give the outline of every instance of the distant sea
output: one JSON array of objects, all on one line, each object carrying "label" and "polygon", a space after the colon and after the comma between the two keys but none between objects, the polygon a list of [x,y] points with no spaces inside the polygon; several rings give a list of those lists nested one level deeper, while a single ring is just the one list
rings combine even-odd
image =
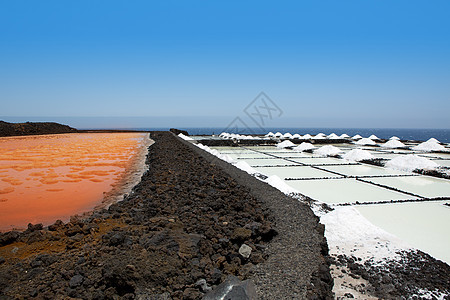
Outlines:
[{"label": "distant sea", "polygon": [[[289,132],[293,134],[297,133],[302,135],[307,134],[315,135],[319,133],[329,134],[333,133],[340,135],[345,133],[351,136],[358,134],[364,137],[368,137],[373,134],[382,139],[388,139],[393,136],[396,136],[403,140],[412,140],[425,141],[432,137],[433,137],[444,143],[450,143],[450,129],[393,129],[383,128],[272,128],[268,128],[263,130],[258,128],[253,128],[240,132],[234,132],[232,133],[249,134],[265,134],[271,131],[274,133],[278,132],[284,133]],[[192,135],[210,135],[214,134],[219,135],[225,129],[216,127],[215,128],[207,127],[202,128],[177,128],[180,129],[185,130]],[[167,130],[170,128],[135,128],[133,129],[146,130]]]}]

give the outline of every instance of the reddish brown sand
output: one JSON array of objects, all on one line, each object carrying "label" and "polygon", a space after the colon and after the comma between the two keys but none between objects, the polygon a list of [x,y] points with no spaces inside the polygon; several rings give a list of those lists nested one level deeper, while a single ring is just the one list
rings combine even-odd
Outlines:
[{"label": "reddish brown sand", "polygon": [[86,212],[101,204],[105,195],[110,195],[112,190],[117,191],[117,186],[126,179],[124,174],[129,174],[132,167],[136,165],[137,155],[142,154],[144,142],[148,134],[136,133],[81,133],[79,134],[65,134],[0,138],[0,231],[25,228],[28,223],[42,223],[46,225],[53,223],[56,219],[67,220],[72,215]]}]

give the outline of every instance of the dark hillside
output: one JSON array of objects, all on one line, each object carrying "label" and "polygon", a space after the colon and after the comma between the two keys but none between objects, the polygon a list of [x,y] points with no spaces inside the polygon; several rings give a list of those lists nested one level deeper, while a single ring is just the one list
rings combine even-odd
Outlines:
[{"label": "dark hillside", "polygon": [[70,127],[70,126],[52,122],[37,122],[15,123],[11,123],[0,121],[0,137],[9,136],[17,136],[32,135],[49,134],[66,133],[77,132],[77,129]]}]

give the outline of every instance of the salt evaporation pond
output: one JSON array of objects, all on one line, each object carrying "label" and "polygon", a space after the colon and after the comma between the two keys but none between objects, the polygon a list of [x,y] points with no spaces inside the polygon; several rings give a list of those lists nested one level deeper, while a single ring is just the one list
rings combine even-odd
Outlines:
[{"label": "salt evaporation pond", "polygon": [[[288,165],[299,165],[299,164],[285,160],[277,158],[271,158],[267,159],[264,158],[260,159],[249,159],[245,160],[249,165],[253,167],[260,166],[268,166],[281,165],[279,166]],[[237,160],[240,161],[241,159]]]},{"label": "salt evaporation pond", "polygon": [[401,238],[413,246],[425,252],[450,264],[450,220],[449,216],[450,212],[450,207],[444,205],[445,201],[433,201],[431,202],[407,203],[386,204],[358,206],[357,209],[365,218],[375,225]]},{"label": "salt evaporation pond", "polygon": [[352,163],[350,162],[339,159],[331,158],[315,157],[317,158],[294,158],[290,160],[303,164],[310,165],[329,165],[340,164],[344,165]]},{"label": "salt evaporation pond", "polygon": [[450,160],[433,160],[433,162],[434,162],[441,166],[450,167]]},{"label": "salt evaporation pond", "polygon": [[297,166],[285,167],[257,167],[254,169],[263,174],[268,176],[275,175],[279,176],[281,179],[288,178],[296,178],[300,179],[309,178],[319,178],[332,177],[334,178],[339,177],[343,177],[338,175],[337,175],[324,171],[314,168],[307,166],[301,166]]},{"label": "salt evaporation pond", "polygon": [[306,158],[311,157],[313,156],[307,153],[301,153],[290,151],[292,152],[283,152],[279,151],[281,152],[266,152],[278,157],[287,158]]},{"label": "salt evaporation pond", "polygon": [[430,198],[441,197],[448,197],[450,194],[450,184],[448,180],[444,179],[436,178],[425,176],[413,176],[409,177],[381,178],[372,178],[368,180],[375,183],[380,184],[394,188],[407,191],[418,195],[424,197]]},{"label": "salt evaporation pond", "polygon": [[140,133],[76,133],[72,134],[62,134],[0,138],[0,231],[26,228],[28,223],[41,223],[48,225],[59,219],[66,221],[71,215],[84,213],[91,210],[100,205],[109,203],[119,196],[125,187],[125,182],[136,183],[136,176],[141,173],[144,166],[144,159],[149,141],[148,134]]},{"label": "salt evaporation pond", "polygon": [[[231,153],[236,160],[246,162],[253,167],[255,171],[269,176],[276,175],[292,188],[311,198],[331,205],[375,203],[377,204],[354,205],[360,213],[375,225],[398,237],[412,246],[448,263],[450,262],[450,208],[443,205],[443,201],[395,203],[399,201],[416,201],[424,198],[450,197],[450,180],[420,175],[412,173],[364,164],[351,162],[341,159],[326,157],[319,157],[314,154],[297,152],[287,149],[279,149],[273,146],[264,147],[245,147],[245,153],[240,153],[244,148],[227,149],[227,153]],[[449,154],[443,153],[423,153],[415,151],[401,150],[388,150],[375,147],[363,147],[347,144],[343,145],[335,144],[342,150],[346,152],[353,148],[361,148],[369,150],[376,158],[391,159],[400,155],[413,153],[426,157],[443,166],[450,166]],[[266,157],[264,153],[276,156],[272,159],[253,159]],[[344,176],[359,177],[364,180],[358,180],[354,178],[344,178]],[[257,150],[251,156],[249,150]],[[298,162],[298,166],[289,165]]]},{"label": "salt evaporation pond", "polygon": [[370,202],[414,199],[412,196],[398,192],[380,188],[376,186],[363,182],[357,181],[354,179],[326,179],[322,180],[292,180],[286,181],[287,184],[297,190],[301,193],[315,200],[330,204],[356,203],[357,202],[363,203]]},{"label": "salt evaporation pond", "polygon": [[238,153],[231,154],[233,153],[222,153],[229,156],[234,159],[238,159],[238,158],[242,160],[248,159],[259,158],[273,158],[273,156],[262,154],[254,152],[253,153],[243,152],[242,153],[238,152]]},{"label": "salt evaporation pond", "polygon": [[368,165],[341,165],[337,166],[336,165],[332,166],[323,166],[322,168],[327,170],[348,176],[370,176],[393,175],[404,175],[408,174],[408,173],[397,170],[388,169],[386,168]]}]

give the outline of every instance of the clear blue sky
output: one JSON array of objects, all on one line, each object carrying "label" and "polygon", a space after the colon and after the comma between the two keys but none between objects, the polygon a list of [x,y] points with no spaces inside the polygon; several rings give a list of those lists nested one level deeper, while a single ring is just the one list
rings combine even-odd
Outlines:
[{"label": "clear blue sky", "polygon": [[[172,124],[176,126],[223,126],[234,117],[243,115],[243,109],[261,91],[266,92],[285,113],[271,125],[297,127],[387,127],[450,128],[450,1],[345,1],[170,1],[83,1],[46,1],[5,0],[0,2],[0,117],[9,121],[50,120],[60,117],[120,117],[120,124],[113,121],[108,126],[134,126],[133,120],[148,120],[148,126]],[[85,127],[93,126],[92,118],[85,118]]]}]

